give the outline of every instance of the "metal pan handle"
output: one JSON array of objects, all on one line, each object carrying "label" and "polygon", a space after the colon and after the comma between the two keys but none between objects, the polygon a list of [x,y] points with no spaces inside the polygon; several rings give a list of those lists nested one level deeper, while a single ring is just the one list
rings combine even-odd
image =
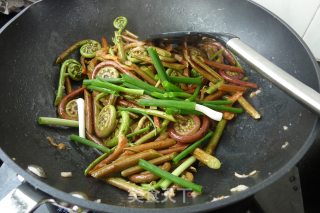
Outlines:
[{"label": "metal pan handle", "polygon": [[2,164],[0,168],[0,187],[2,191],[0,198],[0,210],[5,210],[5,212],[16,213],[28,213],[35,212],[37,209],[42,210],[45,208],[40,208],[42,205],[47,204],[46,208],[53,208],[53,206],[63,209],[67,212],[77,212],[81,209],[77,206],[68,205],[67,203],[63,202],[59,202],[51,197],[47,194],[37,189],[28,183],[24,181],[24,178],[18,175],[11,169],[5,164]]},{"label": "metal pan handle", "polygon": [[22,182],[18,187],[10,191],[5,197],[0,200],[0,209],[4,210],[11,213],[30,213],[34,212],[43,205],[47,204],[63,209],[64,212],[87,212],[77,206],[70,206],[65,203],[61,204],[57,202],[57,201],[46,194],[36,189],[32,186],[26,182]]},{"label": "metal pan handle", "polygon": [[320,116],[320,94],[316,91],[300,81],[295,78],[282,69],[277,66],[264,57],[258,53],[253,49],[244,43],[238,38],[231,38],[226,44],[229,49],[236,53],[236,55],[240,57],[253,67],[259,73],[265,77],[272,82],[281,89],[288,93],[288,94],[304,104],[314,111]]},{"label": "metal pan handle", "polygon": [[34,212],[39,207],[43,204],[47,203],[56,204],[55,200],[53,199],[48,199],[46,195],[34,189],[33,187],[26,183],[21,183],[18,187],[12,190],[1,200],[0,201],[0,209],[4,209],[8,212],[16,213],[20,212],[23,213]]}]

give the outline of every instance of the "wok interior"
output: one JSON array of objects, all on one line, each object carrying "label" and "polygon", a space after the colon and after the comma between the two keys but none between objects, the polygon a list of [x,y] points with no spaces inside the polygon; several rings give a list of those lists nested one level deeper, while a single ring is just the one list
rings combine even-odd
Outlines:
[{"label": "wok interior", "polygon": [[[202,167],[197,171],[195,182],[203,185],[204,193],[195,199],[187,198],[184,203],[181,194],[175,198],[176,202],[150,203],[129,202],[127,193],[92,178],[83,176],[83,172],[87,165],[98,156],[94,151],[69,141],[68,134],[77,133],[77,129],[54,128],[38,126],[36,120],[38,116],[57,116],[53,104],[60,68],[52,63],[57,55],[72,43],[81,39],[90,38],[99,40],[103,34],[111,41],[113,34],[112,20],[121,14],[129,19],[128,29],[138,35],[187,30],[224,32],[233,33],[284,69],[311,87],[318,89],[319,80],[310,58],[303,46],[291,32],[279,22],[261,9],[246,1],[153,1],[101,1],[92,3],[83,0],[79,1],[44,1],[34,6],[5,30],[0,36],[1,62],[0,97],[1,101],[0,115],[1,119],[1,147],[20,167],[25,168],[30,164],[35,164],[43,167],[49,177],[42,180],[49,185],[65,192],[81,191],[87,194],[91,200],[102,199],[102,203],[131,207],[173,207],[205,203],[220,195],[230,195],[229,189],[240,184],[252,187],[271,177],[288,163],[302,148],[313,131],[317,120],[317,116],[296,102],[246,66],[246,70],[250,80],[257,83],[261,89],[261,93],[255,97],[248,99],[263,116],[258,122],[245,113],[229,123],[215,155],[223,162],[220,170],[212,170]],[[54,137],[57,142],[64,142],[69,147],[65,150],[58,150],[48,144],[46,136]],[[259,171],[256,176],[245,179],[236,178],[233,172],[248,173],[254,170]],[[62,178],[59,173],[63,171],[72,171],[73,178]],[[280,148],[286,141],[290,144],[284,149]],[[283,126],[289,127],[286,131]]]}]

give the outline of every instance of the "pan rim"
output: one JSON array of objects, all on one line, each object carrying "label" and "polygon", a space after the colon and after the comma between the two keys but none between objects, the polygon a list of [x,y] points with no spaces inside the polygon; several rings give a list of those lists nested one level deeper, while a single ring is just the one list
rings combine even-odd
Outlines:
[{"label": "pan rim", "polygon": [[[306,153],[314,142],[320,128],[320,122],[319,117],[314,123],[309,136],[296,154],[285,164],[277,171],[261,182],[253,186],[248,190],[233,195],[217,202],[210,202],[179,207],[169,208],[165,208],[167,212],[185,211],[186,212],[199,212],[209,210],[215,210],[240,201],[256,193],[265,187],[270,185],[279,179],[293,168],[301,159]],[[50,186],[30,174],[14,162],[0,147],[0,157],[3,161],[6,164],[25,179],[29,183],[34,187],[51,196],[60,200],[86,208],[98,211],[123,212],[147,212],[151,211],[160,213],[164,209],[156,208],[139,208],[125,207],[110,204],[98,203],[77,198],[67,193]],[[267,9],[251,0],[247,2],[254,5],[267,13],[277,20],[292,33],[292,34],[303,47],[306,51],[312,62],[313,66],[315,69],[318,80],[318,87],[317,91],[319,92],[320,88],[320,69],[313,54],[309,48],[303,40],[287,23]],[[44,2],[40,0],[26,8],[14,17],[5,25],[0,30],[0,34],[11,24],[28,10],[36,4]]]}]

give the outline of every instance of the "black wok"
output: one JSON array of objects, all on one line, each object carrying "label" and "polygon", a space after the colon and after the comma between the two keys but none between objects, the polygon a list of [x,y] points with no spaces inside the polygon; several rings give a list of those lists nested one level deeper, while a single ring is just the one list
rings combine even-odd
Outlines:
[{"label": "black wok", "polygon": [[[196,198],[187,198],[184,203],[181,195],[175,198],[176,202],[152,203],[129,202],[127,193],[99,181],[84,176],[83,171],[90,162],[97,157],[96,152],[69,142],[67,135],[78,132],[72,129],[53,128],[38,126],[36,120],[38,116],[56,116],[53,104],[58,78],[59,67],[53,64],[57,55],[75,41],[86,38],[99,39],[103,34],[109,38],[113,35],[112,20],[121,14],[129,19],[128,29],[142,36],[163,32],[180,31],[204,31],[233,33],[260,53],[304,83],[319,91],[319,72],[314,58],[307,47],[294,31],[276,17],[267,11],[248,1],[216,0],[203,0],[199,1],[183,0],[170,1],[170,0],[90,1],[83,0],[57,1],[46,0],[34,5],[19,17],[0,34],[1,63],[0,94],[0,128],[1,132],[0,153],[1,159],[21,175],[33,186],[55,198],[93,210],[113,212],[138,211],[172,212],[183,211],[201,211],[217,209],[243,199],[257,192],[278,179],[287,172],[301,159],[313,142],[319,128],[318,116],[304,107],[247,67],[248,76],[261,87],[261,93],[253,98],[248,98],[264,117],[257,122],[244,114],[230,124],[223,136],[216,154],[222,163],[222,168],[217,171],[200,168],[194,181],[204,186],[204,193]],[[24,171],[30,163],[42,166],[48,175],[48,179],[42,179]],[[230,195],[229,189],[243,183],[251,188],[220,201],[211,202],[212,198],[222,195]],[[47,144],[46,136],[51,136],[71,148],[60,152]],[[90,200],[101,199],[101,204],[76,198],[68,193],[75,191],[86,192]],[[247,173],[253,170],[258,170],[258,176],[246,179],[239,179],[234,176],[234,172]],[[60,177],[60,171],[73,171],[73,177],[69,179]],[[287,140],[289,144],[285,149],[280,148]]]}]

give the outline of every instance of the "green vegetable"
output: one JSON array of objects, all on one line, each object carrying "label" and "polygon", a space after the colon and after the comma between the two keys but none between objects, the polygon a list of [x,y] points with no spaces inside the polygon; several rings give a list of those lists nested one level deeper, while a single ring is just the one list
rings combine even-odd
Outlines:
[{"label": "green vegetable", "polygon": [[139,135],[149,131],[150,130],[150,126],[148,125],[147,127],[143,128],[131,133],[126,136],[128,139],[137,136],[135,135]]},{"label": "green vegetable", "polygon": [[166,171],[165,171],[154,165],[145,160],[141,159],[139,161],[139,166],[140,166],[145,169],[162,178],[164,178],[173,182],[181,186],[186,188],[190,188],[195,191],[198,192],[202,192],[202,186],[186,180],[182,178],[176,176]]},{"label": "green vegetable", "polygon": [[141,117],[138,122],[137,125],[133,131],[136,131],[140,129],[145,125],[146,121],[148,118],[148,117],[149,116],[145,115]]},{"label": "green vegetable", "polygon": [[[106,66],[99,69],[99,70],[96,74],[95,78],[100,78],[100,80],[108,79],[112,78],[113,79],[119,79],[119,72],[115,67],[111,66]],[[108,81],[108,82],[113,83],[113,82]]]},{"label": "green vegetable", "polygon": [[139,63],[142,61],[138,59],[133,57],[134,54],[130,54],[131,50],[127,55],[127,59],[133,63]]},{"label": "green vegetable", "polygon": [[232,104],[233,102],[230,100],[226,99],[227,100],[221,100],[207,101],[199,101],[199,103],[204,104],[220,105]]},{"label": "green vegetable", "polygon": [[149,67],[143,66],[139,68],[144,72],[150,77],[155,80],[155,75]]},{"label": "green vegetable", "polygon": [[209,131],[204,137],[197,141],[192,144],[185,149],[181,152],[172,160],[175,164],[179,163],[179,161],[186,157],[186,156],[192,152],[199,146],[213,135],[213,132],[211,131]]},{"label": "green vegetable", "polygon": [[65,79],[67,76],[72,78],[74,80],[81,80],[82,76],[82,73],[81,64],[77,61],[73,59],[69,59],[65,61],[64,61],[60,69],[59,83],[58,86],[55,102],[55,106],[58,106],[61,101],[62,100],[65,87],[64,88]]},{"label": "green vegetable", "polygon": [[104,159],[108,156],[110,155],[111,151],[110,152],[106,152],[104,153],[96,159],[91,163],[89,165],[85,170],[84,173],[85,176],[89,173],[92,168],[93,168]]},{"label": "green vegetable", "polygon": [[199,86],[198,84],[192,96],[185,100],[190,101],[194,101],[197,97],[200,92],[202,85],[201,83]]},{"label": "green vegetable", "polygon": [[213,60],[220,56],[224,51],[223,47],[222,49],[219,50],[214,53],[215,54],[209,55],[209,60]]},{"label": "green vegetable", "polygon": [[168,92],[164,93],[165,97],[172,98],[190,98],[192,95],[188,93],[184,92]]},{"label": "green vegetable", "polygon": [[174,117],[171,115],[165,113],[165,112],[157,110],[150,109],[136,108],[127,108],[119,107],[119,110],[123,110],[128,111],[135,113],[137,113],[151,115],[155,116],[175,122],[176,121]]},{"label": "green vegetable", "polygon": [[158,100],[154,99],[150,100],[146,99],[139,99],[138,102],[139,105],[146,106],[151,106],[164,107],[168,107],[180,109],[189,110],[194,110],[195,108],[196,103],[194,102],[179,101],[173,100]]},{"label": "green vegetable", "polygon": [[[174,94],[176,92],[171,93],[173,92],[160,93],[156,92],[152,92],[151,91],[150,96],[154,97],[158,99],[173,100],[183,100],[177,97],[180,95]],[[182,96],[185,96],[183,93]],[[187,93],[186,93],[186,94],[190,95]],[[180,93],[179,91],[178,93]]]},{"label": "green vegetable", "polygon": [[130,127],[129,128],[130,123],[130,119],[129,114],[127,111],[120,111],[121,117],[121,124],[119,130],[119,135],[126,135]]},{"label": "green vegetable", "polygon": [[230,51],[230,52],[233,57],[234,58],[236,67],[238,67],[242,69],[244,68],[242,66],[235,55]]},{"label": "green vegetable", "polygon": [[158,100],[154,99],[150,100],[144,99],[139,99],[137,104],[144,106],[154,106],[168,108],[175,108],[185,110],[195,110],[203,113],[209,117],[210,118],[214,120],[220,121],[222,118],[223,114],[220,112],[214,110],[205,106],[198,104],[194,102],[185,101],[167,100]]},{"label": "green vegetable", "polygon": [[118,107],[119,110],[127,111],[131,113],[141,114],[142,115],[148,119],[154,127],[155,129],[156,127],[156,126],[152,118],[146,113],[145,112],[140,110],[136,108],[130,108]]},{"label": "green vegetable", "polygon": [[143,95],[144,91],[145,90],[139,89],[131,89],[116,85],[108,82],[97,80],[84,80],[83,83],[84,85],[88,85],[93,86],[104,88],[118,92],[123,92],[128,94],[137,95]]},{"label": "green vegetable", "polygon": [[[179,176],[180,175],[187,169],[195,162],[196,162],[196,158],[193,156],[191,156],[176,168],[171,174],[175,176]],[[168,179],[161,179],[156,185],[160,186],[163,190],[167,189],[173,181]]]},{"label": "green vegetable", "polygon": [[168,78],[166,74],[165,70],[161,61],[158,54],[154,48],[152,47],[148,47],[150,48],[147,48],[148,53],[151,58],[154,65],[154,67],[155,67],[159,77],[162,82],[164,81],[168,81]]},{"label": "green vegetable", "polygon": [[85,87],[87,88],[87,89],[96,91],[101,92],[105,94],[115,94],[113,95],[117,94],[115,91],[108,89],[95,86],[89,85]]},{"label": "green vegetable", "polygon": [[213,135],[205,149],[205,153],[206,152],[210,154],[215,150],[216,146],[217,146],[222,134],[225,127],[227,123],[227,120],[223,119],[220,121],[219,121],[216,127]]},{"label": "green vegetable", "polygon": [[113,56],[115,56],[115,54],[113,48],[109,48],[109,54]]},{"label": "green vegetable", "polygon": [[[160,157],[149,160],[149,162],[155,165],[160,165],[173,159],[176,155],[176,153],[171,153],[169,154],[160,156]],[[137,165],[132,167],[131,167],[127,169],[121,171],[121,175],[124,177],[126,177],[130,176],[134,174],[136,174],[143,171],[144,169]]]},{"label": "green vegetable", "polygon": [[95,120],[95,126],[94,124],[95,130],[95,131],[98,137],[104,138],[109,136],[115,128],[116,126],[116,110],[114,106],[112,105],[107,105],[100,111]]},{"label": "green vegetable", "polygon": [[89,40],[81,40],[77,42],[72,45],[62,53],[59,55],[56,61],[57,64],[62,62],[65,58],[77,49],[82,46],[86,44],[87,42],[88,44],[91,40],[87,39]]},{"label": "green vegetable", "polygon": [[200,75],[193,67],[190,72],[190,75],[193,77],[199,77]]},{"label": "green vegetable", "polygon": [[123,46],[123,42],[121,36],[122,31],[124,30],[128,22],[126,17],[120,16],[114,20],[113,24],[116,29],[118,29],[119,30],[115,32],[114,42],[118,49],[118,55],[122,63],[125,62],[126,58],[126,55]]},{"label": "green vegetable", "polygon": [[123,74],[122,76],[121,74],[123,81],[124,79],[124,82],[128,83],[140,88],[151,92],[155,92],[164,93],[164,91],[149,84],[145,82],[138,79],[137,79],[125,74]]},{"label": "green vegetable", "polygon": [[119,33],[123,33],[122,32],[125,28],[127,25],[128,21],[126,17],[122,16],[118,16],[118,17],[114,19],[113,24],[113,26],[117,29]]},{"label": "green vegetable", "polygon": [[218,81],[218,82],[211,86],[207,89],[206,93],[211,94],[217,91],[220,86],[225,82],[223,81]]},{"label": "green vegetable", "polygon": [[119,84],[124,82],[123,79],[119,78],[102,78],[98,76],[95,78],[101,81],[106,82],[107,82],[115,84],[118,84],[119,82]]},{"label": "green vegetable", "polygon": [[168,81],[162,81],[162,83],[161,83],[163,87],[164,87],[166,91],[179,92],[184,92],[184,90],[179,87]]},{"label": "green vegetable", "polygon": [[100,43],[94,40],[88,40],[90,41],[83,45],[82,45],[80,49],[80,54],[85,58],[94,58],[96,54],[96,50],[97,51],[102,48],[101,47]]},{"label": "green vegetable", "polygon": [[168,79],[170,82],[175,83],[180,83],[191,84],[195,84],[199,85],[202,84],[202,78],[200,77],[193,78],[189,77],[181,77],[169,76]]},{"label": "green vegetable", "polygon": [[168,97],[164,94],[166,93],[152,92],[151,91],[150,96],[160,99],[168,99]]},{"label": "green vegetable", "polygon": [[66,119],[55,118],[49,117],[39,117],[38,120],[38,124],[43,125],[52,125],[61,126],[74,127],[78,127],[79,125],[78,121]]},{"label": "green vegetable", "polygon": [[165,112],[168,114],[173,115],[177,114],[186,115],[192,114],[197,115],[202,115],[204,114],[200,112],[195,110],[188,110],[180,109],[169,107],[170,108],[166,108]]},{"label": "green vegetable", "polygon": [[104,143],[108,147],[113,147],[117,145],[118,143],[118,139],[120,135],[126,135],[129,130],[130,126],[130,119],[129,112],[127,111],[120,111],[121,117],[121,124],[119,128],[119,130],[115,136],[110,140]]},{"label": "green vegetable", "polygon": [[71,136],[70,134],[70,139],[73,141],[80,143],[84,145],[86,145],[90,147],[95,148],[101,151],[106,153],[110,153],[112,151],[109,148],[102,146],[91,141],[86,139],[73,134]]},{"label": "green vegetable", "polygon": [[135,140],[134,145],[139,145],[143,143],[156,136],[156,135],[161,133],[168,125],[170,121],[168,120],[164,120],[161,126],[161,128],[156,128],[151,131],[148,133],[144,135],[136,141]]},{"label": "green vegetable", "polygon": [[157,53],[159,56],[159,57],[162,56],[167,57],[171,57],[172,56],[171,52],[168,51],[164,49],[157,47],[153,46],[152,48],[154,48]]},{"label": "green vegetable", "polygon": [[115,33],[114,42],[118,49],[118,57],[119,57],[121,62],[124,63],[126,60],[126,55],[124,50],[123,43],[121,36],[121,33],[120,33],[116,31]]}]

